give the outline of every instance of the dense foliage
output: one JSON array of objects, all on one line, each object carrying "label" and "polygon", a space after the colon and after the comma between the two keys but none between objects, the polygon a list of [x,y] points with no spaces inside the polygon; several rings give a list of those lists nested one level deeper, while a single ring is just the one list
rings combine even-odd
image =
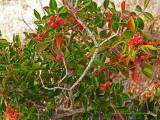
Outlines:
[{"label": "dense foliage", "polygon": [[[38,119],[42,120],[47,119],[55,119],[59,118],[64,119],[66,118],[71,119],[86,119],[90,118],[95,119],[107,119],[107,118],[120,120],[125,119],[156,119],[160,118],[160,105],[158,102],[160,95],[158,88],[152,99],[148,98],[146,102],[140,103],[138,98],[144,90],[134,95],[130,92],[125,92],[123,82],[127,80],[131,77],[134,82],[137,82],[136,74],[138,66],[141,68],[143,74],[152,80],[156,79],[156,73],[153,68],[153,59],[160,59],[157,53],[160,48],[158,44],[156,44],[157,40],[149,39],[147,35],[143,34],[144,22],[140,15],[143,15],[150,20],[154,19],[151,13],[145,12],[146,7],[148,6],[149,0],[145,0],[143,8],[137,4],[136,12],[129,11],[125,9],[125,0],[121,5],[122,11],[116,11],[114,3],[108,0],[104,0],[103,6],[98,7],[96,3],[91,0],[64,0],[64,6],[58,8],[55,0],[50,0],[49,7],[44,7],[44,13],[47,14],[42,17],[35,9],[34,12],[36,19],[35,24],[38,26],[37,33],[24,33],[26,37],[26,43],[23,47],[18,35],[13,35],[13,44],[4,39],[0,39],[0,109],[0,116],[4,119],[25,119],[29,120]],[[124,76],[117,84],[112,81],[119,72]],[[151,29],[153,37],[158,31]],[[109,61],[105,62],[107,57]],[[100,9],[104,6],[104,10]]]}]

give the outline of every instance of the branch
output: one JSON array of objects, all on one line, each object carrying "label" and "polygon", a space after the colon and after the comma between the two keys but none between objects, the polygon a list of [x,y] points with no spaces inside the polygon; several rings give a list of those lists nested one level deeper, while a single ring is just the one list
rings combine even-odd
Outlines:
[{"label": "branch", "polygon": [[97,47],[94,53],[94,54],[91,59],[87,67],[83,73],[78,80],[74,83],[70,89],[71,90],[77,86],[78,83],[79,85],[79,83],[83,78],[91,66],[95,58],[98,53],[99,49],[99,47]]},{"label": "branch", "polygon": [[[86,26],[80,19],[76,14],[77,10],[72,6],[70,2],[67,1],[69,0],[64,0],[68,3],[67,6],[72,9],[72,12],[75,18],[84,28],[89,34],[92,38],[92,40],[93,40],[96,47],[98,47],[98,44],[95,38],[95,37],[89,29],[87,26],[86,28]],[[77,0],[77,1],[78,1],[79,0]]]},{"label": "branch", "polygon": [[130,100],[134,99],[141,95],[147,88],[152,82],[153,80],[154,79],[150,80],[147,84],[142,90],[143,91],[141,91],[135,95],[134,96],[130,96]]},{"label": "branch", "polygon": [[57,83],[61,83],[68,75],[68,71],[67,68],[64,57],[63,60],[63,61],[66,71],[66,75]]},{"label": "branch", "polygon": [[[57,115],[55,119],[55,116],[52,117],[52,120],[53,120],[65,117],[70,116],[72,116],[76,114],[81,113],[85,111],[84,108],[80,108],[82,109],[78,109],[73,111],[60,114]],[[89,111],[93,110],[93,108],[89,106],[87,109],[87,111]]]},{"label": "branch", "polygon": [[21,22],[22,20],[29,28],[33,33],[35,33],[32,28],[28,25],[26,21],[25,21],[23,16],[21,12],[22,18]]},{"label": "branch", "polygon": [[69,89],[61,87],[59,87],[49,88],[45,86],[41,77],[41,69],[40,71],[39,78],[40,78],[42,85],[43,88],[49,90],[61,89],[62,90],[69,90]]},{"label": "branch", "polygon": [[[101,43],[100,42],[99,47],[101,46],[106,42],[117,35],[118,33],[119,32],[116,33],[105,40]],[[119,31],[119,30],[118,29],[118,31]]]}]

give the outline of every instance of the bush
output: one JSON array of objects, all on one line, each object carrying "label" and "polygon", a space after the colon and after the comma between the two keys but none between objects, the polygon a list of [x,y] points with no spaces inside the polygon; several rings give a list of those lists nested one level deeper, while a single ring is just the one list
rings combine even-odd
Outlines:
[{"label": "bush", "polygon": [[[103,11],[97,5],[96,3],[90,0],[73,0],[73,3],[66,0],[64,2],[64,6],[57,8],[56,0],[50,0],[49,7],[44,7],[45,12],[48,14],[42,17],[35,9],[34,14],[37,19],[34,23],[38,26],[37,33],[28,33],[24,32],[27,41],[25,47],[22,46],[18,35],[13,35],[13,44],[4,39],[0,40],[0,47],[1,51],[0,56],[0,63],[1,95],[0,100],[1,104],[0,109],[1,117],[13,119],[63,119],[67,117],[69,119],[86,119],[90,118],[95,119],[131,119],[158,119],[160,115],[159,109],[160,107],[158,101],[160,94],[157,88],[153,99],[148,98],[146,102],[140,103],[138,98],[145,90],[145,88],[135,95],[129,91],[125,92],[124,90],[125,86],[123,84],[124,80],[129,80],[130,76],[129,72],[131,73],[131,77],[134,82],[137,82],[137,77],[136,75],[138,67],[141,67],[142,72],[146,77],[150,78],[150,80],[146,87],[154,80],[159,78],[156,77],[157,73],[153,70],[153,59],[159,59],[158,53],[159,46],[154,39],[150,39],[143,33],[144,23],[140,16],[141,13],[150,20],[154,19],[152,14],[144,11],[148,4],[148,0],[144,0],[144,10],[138,4],[136,8],[138,13],[129,11],[125,9],[125,0],[121,5],[122,11],[116,11],[114,4],[108,0],[104,0],[103,7],[107,10]],[[119,72],[124,76],[118,83],[113,82],[113,80]],[[107,7],[110,3],[113,7]],[[110,58],[108,62],[106,62],[106,58]]]}]

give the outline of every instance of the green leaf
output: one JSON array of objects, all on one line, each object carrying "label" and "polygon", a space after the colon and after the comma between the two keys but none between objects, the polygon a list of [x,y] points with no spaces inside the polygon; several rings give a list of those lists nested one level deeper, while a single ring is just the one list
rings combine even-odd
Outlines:
[{"label": "green leaf", "polygon": [[154,20],[154,18],[152,14],[148,12],[144,12],[143,15],[150,20]]},{"label": "green leaf", "polygon": [[142,10],[141,6],[139,5],[136,6],[136,11],[141,12]]},{"label": "green leaf", "polygon": [[82,7],[86,7],[90,5],[91,4],[91,0],[86,0],[82,3]]},{"label": "green leaf", "polygon": [[109,4],[109,0],[104,0],[103,5],[105,9],[107,9]]},{"label": "green leaf", "polygon": [[121,96],[123,99],[124,100],[128,100],[129,98],[130,97],[126,94],[122,93]]},{"label": "green leaf", "polygon": [[91,85],[88,87],[87,88],[84,92],[85,96],[87,93],[87,92],[91,92],[93,88],[93,85]]},{"label": "green leaf", "polygon": [[116,33],[119,27],[119,24],[117,23],[113,23],[112,26],[112,30]]},{"label": "green leaf", "polygon": [[107,99],[109,97],[110,93],[110,91],[108,89],[104,94],[104,98]]},{"label": "green leaf", "polygon": [[5,53],[5,59],[9,64],[10,62],[10,57],[8,53]]},{"label": "green leaf", "polygon": [[5,47],[9,46],[10,43],[6,40],[4,39],[0,39],[0,49],[1,47]]},{"label": "green leaf", "polygon": [[157,120],[160,120],[160,110],[157,115]]},{"label": "green leaf", "polygon": [[39,43],[41,42],[37,43],[35,47],[35,51],[41,53],[45,48],[49,46],[50,43]]},{"label": "green leaf", "polygon": [[151,100],[153,101],[149,102],[148,107],[148,109],[152,112],[153,112],[154,104],[155,104],[155,100]]},{"label": "green leaf", "polygon": [[115,41],[112,46],[112,48],[113,48],[124,42],[125,41],[120,40],[119,41]]},{"label": "green leaf", "polygon": [[151,45],[143,45],[145,46],[141,46],[144,47],[149,48],[151,50],[156,50],[158,49]]},{"label": "green leaf", "polygon": [[129,73],[127,69],[126,69],[121,65],[118,64],[117,66],[121,73],[127,78],[129,77]]},{"label": "green leaf", "polygon": [[132,38],[134,34],[134,32],[130,30],[126,30],[126,31],[122,33],[122,36],[126,38]]},{"label": "green leaf", "polygon": [[37,19],[41,20],[41,17],[39,13],[37,13],[39,12],[34,9],[34,14]]},{"label": "green leaf", "polygon": [[148,120],[155,120],[157,119],[153,116],[149,114],[147,116]]},{"label": "green leaf", "polygon": [[52,9],[50,10],[54,10],[53,11],[57,9],[57,4],[55,0],[50,0],[49,7]]},{"label": "green leaf", "polygon": [[144,3],[144,9],[146,9],[150,1],[151,0],[145,0]]},{"label": "green leaf", "polygon": [[15,70],[10,71],[9,75],[10,73],[10,75],[15,74],[21,72],[21,70],[17,69],[13,69]]},{"label": "green leaf", "polygon": [[116,105],[117,105],[117,97],[114,93],[113,95],[113,104]]},{"label": "green leaf", "polygon": [[98,77],[93,76],[92,78],[95,89],[96,88],[100,87],[99,86],[99,82],[97,78]]},{"label": "green leaf", "polygon": [[22,98],[18,101],[19,106],[21,104],[24,104],[26,101],[26,97],[24,97]]},{"label": "green leaf", "polygon": [[144,21],[139,17],[137,18],[138,24],[138,29],[139,27],[142,31],[144,28]]},{"label": "green leaf", "polygon": [[7,77],[4,77],[2,81],[4,88],[5,86],[5,82],[6,84]]},{"label": "green leaf", "polygon": [[94,101],[90,100],[90,106],[94,109],[98,108],[97,107],[97,105]]},{"label": "green leaf", "polygon": [[142,47],[141,47],[143,51],[149,55],[151,55],[151,53],[150,53],[148,48],[144,46]]},{"label": "green leaf", "polygon": [[101,23],[102,19],[101,21],[101,18],[97,18],[94,22],[94,25],[97,26]]},{"label": "green leaf", "polygon": [[153,78],[154,70],[152,66],[151,65],[147,65],[143,67],[142,68],[142,73],[146,76],[150,78]]},{"label": "green leaf", "polygon": [[83,106],[86,113],[87,112],[87,108],[88,106],[86,98],[83,102]]}]

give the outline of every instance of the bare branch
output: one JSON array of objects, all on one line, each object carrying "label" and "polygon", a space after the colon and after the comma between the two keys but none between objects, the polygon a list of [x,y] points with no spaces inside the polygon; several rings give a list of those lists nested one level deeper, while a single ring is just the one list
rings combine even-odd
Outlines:
[{"label": "bare branch", "polygon": [[134,99],[141,95],[148,87],[151,83],[152,83],[153,79],[151,79],[142,90],[143,91],[141,91],[135,95],[134,96],[130,96],[130,100]]},{"label": "bare branch", "polygon": [[[72,4],[67,1],[69,0],[64,0],[69,4],[67,4],[69,8],[72,8],[72,12],[77,21],[80,23],[89,34],[92,38],[92,40],[93,40],[96,47],[98,47],[98,44],[95,38],[95,37],[89,29],[87,26],[86,28],[86,26],[80,19],[76,14],[77,10],[71,5]],[[77,0],[77,1],[78,1],[79,0]]]},{"label": "bare branch", "polygon": [[35,32],[33,30],[24,19],[23,15],[22,14],[21,12],[22,18],[21,22],[22,20],[29,28],[34,34]]},{"label": "bare branch", "polygon": [[41,77],[41,69],[40,71],[39,78],[40,78],[42,85],[43,88],[49,90],[61,89],[64,90],[68,90],[70,89],[59,87],[49,88],[45,86]]},{"label": "bare branch", "polygon": [[63,60],[63,61],[66,71],[66,75],[57,83],[61,83],[68,75],[68,71],[67,68],[64,57]]},{"label": "bare branch", "polygon": [[42,4],[41,1],[40,2],[44,15],[46,15]]},{"label": "bare branch", "polygon": [[[76,114],[81,113],[85,111],[84,108],[81,108],[73,111],[60,114],[57,115],[56,119],[65,117],[70,116],[72,116]],[[87,111],[89,111],[93,110],[93,108],[89,106],[87,109]],[[55,120],[55,117],[52,117],[52,120]]]},{"label": "bare branch", "polygon": [[74,8],[76,8],[78,3],[78,0],[76,0]]},{"label": "bare branch", "polygon": [[[106,42],[117,35],[118,35],[118,32],[116,33],[105,40],[99,44],[99,48],[101,46]],[[119,30],[118,29],[118,31],[119,31]]]},{"label": "bare branch", "polygon": [[76,87],[76,86],[83,78],[91,66],[95,58],[98,53],[99,47],[97,47],[94,53],[94,54],[91,59],[87,67],[83,73],[78,80],[74,83],[70,89],[71,90]]}]

